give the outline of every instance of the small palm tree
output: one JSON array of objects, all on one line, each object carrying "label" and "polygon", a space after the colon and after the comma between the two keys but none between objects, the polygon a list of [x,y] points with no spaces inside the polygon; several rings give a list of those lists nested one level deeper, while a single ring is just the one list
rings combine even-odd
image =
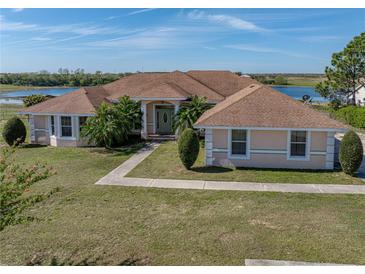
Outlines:
[{"label": "small palm tree", "polygon": [[93,142],[100,146],[108,148],[124,143],[128,138],[132,130],[135,123],[141,123],[142,113],[140,107],[140,103],[132,100],[127,96],[123,96],[116,105],[109,105],[105,103],[102,103],[96,112],[96,116],[90,117],[87,120],[86,124],[82,130],[82,136],[87,137],[89,142]]},{"label": "small palm tree", "polygon": [[195,95],[190,98],[191,99],[188,104],[182,106],[176,114],[175,116],[174,123],[173,127],[175,132],[179,135],[182,133],[184,129],[189,128],[193,128],[194,124],[205,111],[211,107],[208,105],[205,97],[200,97],[196,95]]}]

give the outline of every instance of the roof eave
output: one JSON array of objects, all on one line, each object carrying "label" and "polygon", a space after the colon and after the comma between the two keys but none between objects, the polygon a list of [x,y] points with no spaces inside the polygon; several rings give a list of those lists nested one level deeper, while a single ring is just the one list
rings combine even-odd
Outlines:
[{"label": "roof eave", "polygon": [[345,128],[313,128],[289,127],[285,128],[279,127],[262,127],[242,126],[236,126],[216,125],[202,125],[196,124],[195,123],[194,128],[203,129],[240,129],[261,130],[286,130],[284,131],[293,130],[297,130],[316,131],[337,132],[345,132],[349,129]]}]

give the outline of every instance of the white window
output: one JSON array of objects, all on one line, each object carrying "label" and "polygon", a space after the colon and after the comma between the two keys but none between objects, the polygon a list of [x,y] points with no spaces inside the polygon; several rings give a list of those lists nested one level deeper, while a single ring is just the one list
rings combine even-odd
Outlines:
[{"label": "white window", "polygon": [[235,129],[231,131],[231,155],[234,156],[246,156],[247,154],[247,130],[235,130]]},{"label": "white window", "polygon": [[291,131],[290,134],[290,157],[295,157],[293,158],[300,157],[305,158],[307,155],[307,132],[305,131]]},{"label": "white window", "polygon": [[85,116],[80,116],[79,119],[79,131],[81,134],[82,128],[86,123],[87,117]]},{"label": "white window", "polygon": [[56,117],[52,116],[50,118],[50,125],[51,135],[55,135],[55,118]]},{"label": "white window", "polygon": [[70,116],[61,116],[61,137],[72,137],[72,120]]}]

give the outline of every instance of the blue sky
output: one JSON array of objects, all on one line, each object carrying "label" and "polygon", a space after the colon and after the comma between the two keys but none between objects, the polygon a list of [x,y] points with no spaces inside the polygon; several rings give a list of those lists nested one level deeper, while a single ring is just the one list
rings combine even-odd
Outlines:
[{"label": "blue sky", "polygon": [[18,72],[47,70],[53,72],[61,67],[71,69],[82,68],[89,72],[100,70],[106,72],[163,71],[201,69],[223,69],[253,73],[284,72],[323,72],[325,66],[329,64],[332,53],[341,50],[353,36],[358,35],[365,30],[365,9],[1,9],[0,20],[1,72]]}]

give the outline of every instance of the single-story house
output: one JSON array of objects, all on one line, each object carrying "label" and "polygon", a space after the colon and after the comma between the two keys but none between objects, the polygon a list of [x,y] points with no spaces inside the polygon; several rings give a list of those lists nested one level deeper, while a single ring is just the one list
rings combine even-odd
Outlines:
[{"label": "single-story house", "polygon": [[254,167],[322,169],[334,169],[334,133],[346,130],[344,125],[279,92],[248,77],[240,77],[228,71],[192,71],[184,72],[176,71],[168,73],[139,73],[124,77],[114,82],[98,87],[83,88],[24,109],[19,113],[29,115],[29,119],[32,143],[48,144],[54,146],[81,146],[87,144],[80,136],[80,129],[88,117],[95,115],[96,108],[103,102],[112,104],[125,94],[134,100],[140,101],[143,114],[142,125],[140,132],[142,138],[151,139],[161,136],[174,136],[172,125],[174,115],[185,102],[193,95],[206,97],[208,102],[216,106],[204,113],[194,126],[205,130],[206,165],[228,165]]}]

